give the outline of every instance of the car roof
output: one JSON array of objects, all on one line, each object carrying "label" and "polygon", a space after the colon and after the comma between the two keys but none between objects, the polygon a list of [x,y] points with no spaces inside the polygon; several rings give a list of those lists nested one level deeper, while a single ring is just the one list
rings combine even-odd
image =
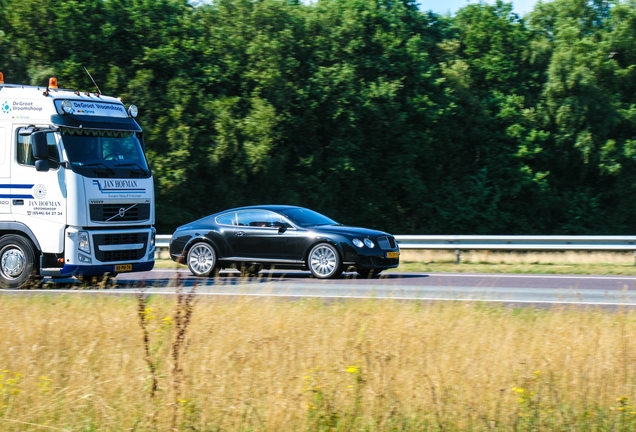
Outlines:
[{"label": "car roof", "polygon": [[216,212],[215,216],[229,212],[247,210],[261,210],[278,211],[295,208],[305,208],[303,207],[290,205],[276,204],[267,204],[263,205],[258,205],[246,206],[228,209],[217,213]]}]

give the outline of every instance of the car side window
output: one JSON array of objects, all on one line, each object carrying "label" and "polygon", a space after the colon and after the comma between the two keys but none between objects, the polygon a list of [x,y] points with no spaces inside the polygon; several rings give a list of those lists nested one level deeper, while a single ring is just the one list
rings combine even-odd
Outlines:
[{"label": "car side window", "polygon": [[256,211],[246,211],[238,213],[238,219],[239,225],[243,226],[258,227],[266,227],[271,226],[271,223],[268,223],[268,212],[255,210]]},{"label": "car side window", "polygon": [[273,212],[261,210],[250,210],[244,211],[226,213],[215,218],[217,223],[223,225],[244,226],[264,228],[277,228],[281,222],[286,228],[291,228],[293,227],[285,218],[278,214]]},{"label": "car side window", "polygon": [[224,225],[238,225],[237,218],[237,213],[235,212],[231,212],[233,213],[228,213],[221,215],[216,218],[216,222],[219,224]]},{"label": "car side window", "polygon": [[281,216],[280,218],[279,216],[279,220],[278,222],[282,223],[285,228],[290,229],[295,229],[293,225],[285,218]]}]

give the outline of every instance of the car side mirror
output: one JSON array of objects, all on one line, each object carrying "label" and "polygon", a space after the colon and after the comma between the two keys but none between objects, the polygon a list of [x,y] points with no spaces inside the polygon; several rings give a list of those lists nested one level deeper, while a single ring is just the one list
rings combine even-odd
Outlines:
[{"label": "car side mirror", "polygon": [[286,228],[285,224],[284,224],[280,222],[274,222],[270,225],[273,227],[274,227],[278,228],[278,232],[282,234],[283,233],[285,232],[287,228]]}]

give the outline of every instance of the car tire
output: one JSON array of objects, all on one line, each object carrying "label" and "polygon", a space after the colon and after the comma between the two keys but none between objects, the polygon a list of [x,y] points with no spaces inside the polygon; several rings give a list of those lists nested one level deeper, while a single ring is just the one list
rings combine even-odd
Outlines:
[{"label": "car tire", "polygon": [[361,269],[356,271],[362,278],[372,278],[378,276],[383,271],[380,269]]},{"label": "car tire", "polygon": [[314,246],[308,254],[308,267],[314,277],[321,279],[338,278],[342,273],[342,263],[338,252],[335,247],[327,243],[321,243]]},{"label": "car tire", "polygon": [[28,285],[31,279],[35,274],[34,264],[35,258],[35,252],[31,242],[23,237],[18,235],[9,234],[0,238],[0,287],[11,289],[21,289]]},{"label": "car tire", "polygon": [[216,274],[217,262],[217,257],[214,248],[209,244],[205,242],[196,242],[189,250],[187,256],[187,265],[192,274],[199,277],[206,277]]}]

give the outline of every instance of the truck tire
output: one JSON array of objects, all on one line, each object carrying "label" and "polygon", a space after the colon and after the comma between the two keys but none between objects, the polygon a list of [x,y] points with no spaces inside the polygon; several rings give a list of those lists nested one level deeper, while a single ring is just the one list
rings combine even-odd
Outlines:
[{"label": "truck tire", "polygon": [[30,241],[21,236],[12,234],[8,234],[0,237],[0,287],[7,289],[23,289],[30,281],[31,277],[35,275],[34,266],[35,257],[34,248]]}]

